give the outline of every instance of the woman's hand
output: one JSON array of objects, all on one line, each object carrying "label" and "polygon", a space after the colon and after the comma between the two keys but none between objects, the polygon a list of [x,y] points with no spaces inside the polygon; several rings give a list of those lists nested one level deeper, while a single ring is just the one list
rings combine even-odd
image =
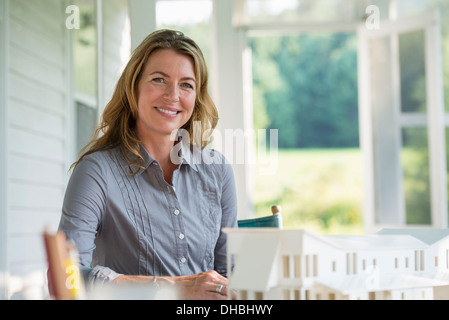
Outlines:
[{"label": "woman's hand", "polygon": [[[176,293],[176,298],[184,300],[226,300],[228,292],[228,280],[215,271],[209,271],[189,276],[165,277],[139,276],[133,276],[123,275],[112,281],[111,285],[132,284],[141,286],[144,285],[153,285],[157,284],[158,287],[165,288],[174,289]],[[232,299],[236,298],[235,292],[232,292]]]},{"label": "woman's hand", "polygon": [[211,271],[201,273],[190,276],[184,276],[172,278],[178,292],[179,298],[187,300],[191,299],[206,300],[223,300],[227,299],[228,284],[228,280],[212,269]]}]

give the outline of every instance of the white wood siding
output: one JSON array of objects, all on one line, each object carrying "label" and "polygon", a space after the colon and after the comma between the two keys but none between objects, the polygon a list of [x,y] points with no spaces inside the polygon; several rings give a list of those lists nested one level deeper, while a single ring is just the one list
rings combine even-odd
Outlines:
[{"label": "white wood siding", "polygon": [[[69,177],[68,170],[76,155],[72,150],[75,138],[73,131],[75,124],[71,87],[72,78],[70,61],[70,31],[65,26],[67,2],[59,0],[0,0],[0,108],[1,123],[0,138],[1,147],[0,166],[1,179],[0,190],[0,299],[9,298],[16,292],[1,287],[4,281],[16,277],[25,277],[37,272],[44,276],[47,266],[41,232],[48,226],[55,232],[59,223],[64,193]],[[110,99],[118,79],[130,53],[130,33],[127,0],[99,1],[102,26],[100,33],[99,93],[100,113]]]},{"label": "white wood siding", "polygon": [[37,1],[15,0],[9,2],[8,41],[6,45],[9,58],[6,73],[8,88],[6,95],[7,103],[7,153],[8,175],[6,185],[8,195],[6,213],[6,262],[8,274],[15,276],[24,276],[37,270],[45,271],[46,267],[45,253],[41,235],[46,225],[55,231],[59,221],[63,196],[67,180],[68,158],[69,147],[67,132],[69,109],[68,103],[70,67],[67,63],[69,51],[65,23],[65,8],[64,1],[56,0],[41,0]]}]

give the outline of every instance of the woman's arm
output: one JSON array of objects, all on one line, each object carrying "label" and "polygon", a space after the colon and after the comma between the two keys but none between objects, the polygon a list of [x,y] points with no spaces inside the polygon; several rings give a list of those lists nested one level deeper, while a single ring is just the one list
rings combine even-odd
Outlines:
[{"label": "woman's arm", "polygon": [[[237,228],[237,199],[235,183],[233,170],[231,165],[227,162],[219,165],[222,172],[221,202],[222,212],[221,224],[220,229],[225,228]],[[219,273],[225,277],[227,277],[227,265],[226,242],[226,234],[221,231],[215,249],[215,256],[214,269]]]},{"label": "woman's arm", "polygon": [[95,248],[95,240],[97,232],[101,225],[102,215],[105,209],[107,198],[107,173],[104,166],[94,159],[88,156],[80,162],[73,172],[67,187],[64,199],[59,229],[65,233],[68,239],[72,240],[75,244],[79,253],[80,267],[85,283],[90,284],[96,283],[105,284],[121,275],[109,268],[100,266],[96,266],[92,269],[92,255]]}]

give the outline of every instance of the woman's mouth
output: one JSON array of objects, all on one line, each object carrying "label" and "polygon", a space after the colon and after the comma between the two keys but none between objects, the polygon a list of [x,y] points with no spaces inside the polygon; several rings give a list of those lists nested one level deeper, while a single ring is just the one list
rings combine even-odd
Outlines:
[{"label": "woman's mouth", "polygon": [[162,113],[167,115],[174,116],[181,112],[182,111],[179,111],[175,109],[170,109],[172,108],[168,109],[168,108],[155,107],[156,109],[157,110]]}]

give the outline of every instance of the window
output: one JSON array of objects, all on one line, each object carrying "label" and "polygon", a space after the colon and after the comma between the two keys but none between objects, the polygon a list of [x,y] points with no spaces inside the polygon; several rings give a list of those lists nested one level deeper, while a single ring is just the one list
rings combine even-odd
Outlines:
[{"label": "window", "polygon": [[305,300],[310,300],[311,298],[311,294],[310,290],[305,290]]},{"label": "window", "polygon": [[305,255],[305,276],[308,277],[316,277],[318,274],[318,256],[316,255]]},{"label": "window", "polygon": [[306,277],[310,277],[311,275],[310,268],[311,270],[310,265],[310,255],[306,255],[305,258],[305,275]]},{"label": "window", "polygon": [[294,300],[300,300],[301,298],[301,291],[297,289],[295,289],[294,292]]},{"label": "window", "polygon": [[97,37],[97,13],[96,0],[77,0],[73,2],[80,8],[80,29],[73,29],[73,38],[72,36],[74,74],[75,78],[74,80],[76,92],[89,97],[96,97],[97,93]]},{"label": "window", "polygon": [[424,42],[425,36],[424,30],[416,30],[399,35],[399,51],[401,94],[402,141],[401,162],[403,170],[403,179],[405,198],[406,224],[414,224],[427,225],[431,224],[429,158],[428,137],[426,115],[428,108],[426,93],[426,74]]},{"label": "window", "polygon": [[80,29],[72,29],[72,58],[74,81],[74,102],[76,121],[76,154],[91,140],[98,118],[98,76],[97,59],[98,55],[97,10],[97,0],[77,0],[73,3],[78,6],[80,10]]},{"label": "window", "polygon": [[346,271],[347,275],[356,274],[357,272],[357,254],[355,253],[346,253]]},{"label": "window", "polygon": [[415,250],[415,271],[423,271],[424,269],[424,251],[422,250]]},{"label": "window", "polygon": [[[357,63],[356,36],[354,32],[336,33],[332,32],[314,32],[283,35],[258,32],[257,36],[249,37],[252,56],[252,88],[253,126],[255,130],[265,132],[267,138],[258,140],[254,149],[259,150],[268,144],[274,131],[278,142],[278,168],[275,176],[263,174],[264,163],[257,163],[254,167],[254,189],[253,193],[256,215],[262,216],[269,211],[270,203],[279,202],[290,210],[283,217],[284,224],[290,228],[307,224],[325,232],[339,224],[351,227],[360,233],[362,228],[362,160],[359,147],[358,105],[357,98]],[[320,193],[320,198],[312,196]]]},{"label": "window", "polygon": [[393,225],[430,225],[442,227],[447,225],[447,189],[445,159],[445,138],[443,129],[444,109],[442,102],[441,53],[438,49],[441,39],[435,36],[438,32],[440,26],[438,16],[432,13],[382,23],[382,28],[376,32],[359,27],[359,74],[360,104],[362,127],[366,129],[363,135],[363,145],[366,167],[366,182],[370,189],[366,208],[371,226],[388,224]]},{"label": "window", "polygon": [[357,254],[355,253],[353,253],[353,273],[356,274],[357,272]]},{"label": "window", "polygon": [[289,278],[290,276],[290,257],[288,255],[284,255],[282,258],[283,268],[283,277],[285,278]]},{"label": "window", "polygon": [[301,256],[299,255],[295,255],[294,258],[294,277],[296,278],[300,278],[301,276]]},{"label": "window", "polygon": [[[372,113],[372,119],[365,120],[365,114],[361,115],[360,131],[363,147],[366,191],[364,217],[368,233],[375,225],[430,225],[447,228],[448,213],[447,184],[447,171],[445,162],[449,160],[444,149],[449,149],[441,125],[449,126],[449,116],[441,111],[449,111],[449,99],[447,94],[443,105],[443,88],[449,88],[449,81],[443,82],[440,76],[441,69],[446,80],[449,73],[448,55],[449,49],[449,21],[441,18],[442,36],[438,32],[440,21],[425,18],[426,13],[438,9],[442,17],[446,17],[449,11],[449,0],[432,1],[428,0],[410,2],[406,0],[353,1],[235,0],[235,25],[249,29],[254,53],[262,45],[253,40],[265,37],[267,45],[264,54],[269,56],[279,45],[282,34],[284,46],[297,51],[303,49],[288,38],[293,39],[298,34],[306,38],[311,35],[321,26],[330,25],[335,27],[332,31],[336,33],[352,30],[358,25],[366,31],[358,34],[358,41],[366,41],[366,46],[358,53],[361,69],[368,68],[369,74],[359,69],[359,81],[375,80],[359,91],[360,101],[372,99],[366,113]],[[379,7],[382,20],[381,35],[375,36],[360,19],[369,4]],[[255,114],[255,126],[280,115],[279,109],[273,108],[274,112],[268,117],[261,116],[268,100],[263,101],[263,92],[254,86],[253,99]],[[271,76],[262,78],[271,80],[283,89],[285,83],[273,66],[258,60],[261,55],[253,57],[254,65],[269,71]],[[294,144],[300,135],[293,133],[290,121],[281,121],[283,129],[279,134],[280,142]],[[291,183],[284,187],[290,194],[281,194],[275,198],[287,202],[289,196],[294,197],[294,187]],[[260,191],[262,199],[266,201],[267,194],[273,194],[273,182],[267,190]],[[267,212],[266,208],[259,206],[256,192],[256,211]],[[438,50],[440,41],[443,49],[443,63]],[[255,81],[260,70],[253,72]],[[389,17],[396,22],[388,23]],[[290,92],[283,97],[291,97]],[[359,110],[364,109],[361,102]],[[369,134],[363,130],[372,130]],[[301,74],[294,74],[299,79]],[[449,136],[449,128],[445,135]]]},{"label": "window", "polygon": [[92,137],[94,129],[97,124],[97,110],[95,101],[91,99],[87,100],[82,98],[78,96],[75,102],[76,116],[77,130],[76,143],[78,152],[89,142]]}]

